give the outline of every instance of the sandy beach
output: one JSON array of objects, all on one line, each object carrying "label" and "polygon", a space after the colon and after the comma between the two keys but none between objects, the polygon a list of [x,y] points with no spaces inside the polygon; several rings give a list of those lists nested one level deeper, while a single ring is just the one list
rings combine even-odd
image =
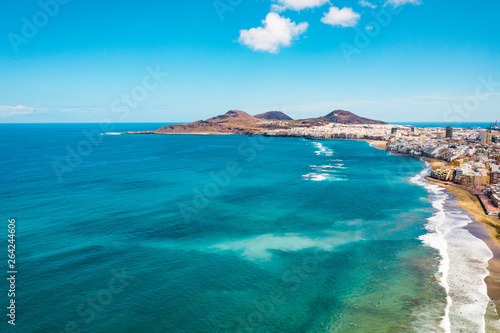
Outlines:
[{"label": "sandy beach", "polygon": [[433,171],[438,169],[444,167],[447,163],[441,160],[436,159],[427,157],[419,157],[419,159],[420,159],[429,163],[430,163],[431,167],[431,168]]},{"label": "sandy beach", "polygon": [[373,145],[372,146],[382,150],[386,150],[387,148],[387,141],[383,141],[369,140],[362,140],[365,141],[369,142]]},{"label": "sandy beach", "polygon": [[488,268],[491,275],[485,279],[488,290],[488,295],[495,303],[497,308],[497,312],[500,313],[500,218],[497,216],[490,216],[486,215],[482,206],[478,198],[465,189],[451,184],[445,184],[438,181],[434,181],[427,179],[430,183],[443,187],[453,195],[458,202],[458,207],[468,212],[475,221],[481,223],[472,225],[468,228],[475,236],[480,238],[486,243],[495,256],[490,260]]}]

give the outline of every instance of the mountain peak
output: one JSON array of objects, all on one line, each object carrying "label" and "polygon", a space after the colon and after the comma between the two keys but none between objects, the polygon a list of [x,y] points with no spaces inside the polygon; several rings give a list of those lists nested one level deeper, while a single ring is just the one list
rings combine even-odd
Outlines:
[{"label": "mountain peak", "polygon": [[335,110],[325,116],[319,118],[329,122],[345,124],[385,124],[384,122],[361,117],[349,111],[343,110]]},{"label": "mountain peak", "polygon": [[255,118],[267,120],[282,120],[287,121],[294,120],[286,114],[280,111],[270,111],[268,112],[254,116]]},{"label": "mountain peak", "polygon": [[225,114],[214,117],[207,120],[207,122],[214,123],[226,126],[233,128],[233,127],[237,127],[254,128],[261,120],[254,117],[243,111],[239,110],[228,110]]},{"label": "mountain peak", "polygon": [[352,112],[339,109],[341,110],[335,110],[328,114],[326,117],[337,116],[349,116],[353,115],[355,116]]},{"label": "mountain peak", "polygon": [[231,116],[245,116],[245,115],[249,116],[249,114],[243,111],[239,110],[231,110],[227,111],[224,115]]},{"label": "mountain peak", "polygon": [[256,119],[247,113],[243,111],[239,110],[230,110],[225,113],[225,114],[210,118],[206,121],[217,121],[215,122],[222,120],[240,120],[238,119],[245,120],[252,120],[256,121]]}]

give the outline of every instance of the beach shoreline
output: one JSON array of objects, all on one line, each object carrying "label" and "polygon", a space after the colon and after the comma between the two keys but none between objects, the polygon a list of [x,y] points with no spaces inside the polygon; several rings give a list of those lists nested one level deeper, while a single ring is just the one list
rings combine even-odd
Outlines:
[{"label": "beach shoreline", "polygon": [[369,142],[371,146],[384,151],[387,149],[387,141],[380,141],[372,140],[371,140],[366,139],[361,141],[364,141]]},{"label": "beach shoreline", "polygon": [[[461,187],[449,182],[443,182],[426,176],[424,180],[431,184],[439,186],[447,191],[455,205],[464,211],[470,217],[473,222],[465,228],[474,236],[483,241],[493,253],[493,257],[488,262],[487,270],[489,274],[484,280],[486,284],[488,296],[495,306],[497,315],[500,315],[500,217],[493,215],[487,215],[482,203],[477,196],[465,188]],[[429,164],[433,171],[443,167],[448,163],[444,161],[430,157],[414,156],[392,152],[389,153],[396,155],[417,158]]]},{"label": "beach shoreline", "polygon": [[497,313],[500,313],[500,222],[499,216],[490,216],[485,214],[483,207],[478,198],[467,190],[456,185],[444,183],[426,178],[428,182],[446,189],[448,193],[452,195],[457,204],[457,206],[469,214],[469,215],[475,223],[467,228],[473,235],[485,242],[493,253],[493,258],[489,261],[487,269],[491,273],[485,280],[488,291],[488,296],[492,299],[495,304],[497,309]]}]

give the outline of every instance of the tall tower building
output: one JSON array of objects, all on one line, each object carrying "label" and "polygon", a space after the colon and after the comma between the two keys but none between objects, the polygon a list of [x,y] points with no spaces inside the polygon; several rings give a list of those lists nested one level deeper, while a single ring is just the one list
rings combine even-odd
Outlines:
[{"label": "tall tower building", "polygon": [[492,142],[492,136],[490,132],[481,132],[481,137],[480,135],[481,140],[481,144],[484,145],[490,145]]},{"label": "tall tower building", "polygon": [[453,128],[451,126],[447,126],[449,127],[446,127],[446,138],[453,139]]}]

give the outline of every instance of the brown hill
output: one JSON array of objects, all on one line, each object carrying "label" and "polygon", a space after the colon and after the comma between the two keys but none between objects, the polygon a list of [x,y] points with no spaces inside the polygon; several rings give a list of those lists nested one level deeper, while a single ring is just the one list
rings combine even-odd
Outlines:
[{"label": "brown hill", "polygon": [[268,112],[254,116],[255,118],[267,120],[277,120],[288,121],[293,120],[293,119],[284,113],[280,111],[271,111],[269,112]]},{"label": "brown hill", "polygon": [[170,125],[162,127],[155,131],[137,132],[131,132],[128,134],[237,134],[256,133],[260,130],[258,125],[262,120],[251,116],[243,111],[235,110],[231,110],[223,115],[217,116],[204,121],[202,120],[186,124]]},{"label": "brown hill", "polygon": [[232,129],[222,125],[216,123],[205,121],[197,121],[188,124],[170,125],[162,127],[157,130],[152,132],[152,134],[232,134]]},{"label": "brown hill", "polygon": [[232,127],[237,126],[256,127],[257,124],[263,120],[254,117],[243,111],[237,110],[231,110],[222,115],[220,115],[206,120],[207,122],[219,124]]},{"label": "brown hill", "polygon": [[328,122],[344,124],[387,124],[384,122],[361,117],[356,115],[349,111],[341,110],[336,110],[323,117],[319,117],[318,119],[323,120]]}]

